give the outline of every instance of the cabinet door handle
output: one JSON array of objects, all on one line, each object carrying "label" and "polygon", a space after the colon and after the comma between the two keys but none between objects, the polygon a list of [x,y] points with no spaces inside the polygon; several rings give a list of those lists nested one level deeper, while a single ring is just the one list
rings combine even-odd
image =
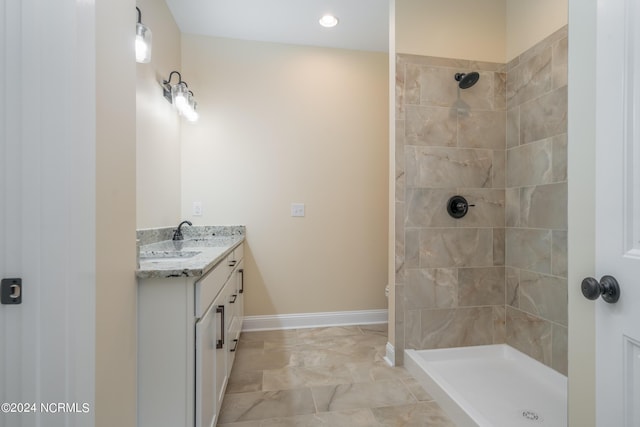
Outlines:
[{"label": "cabinet door handle", "polygon": [[232,304],[235,303],[238,295],[237,294],[233,294],[231,297],[229,302]]},{"label": "cabinet door handle", "polygon": [[234,339],[233,342],[234,342],[234,346],[231,350],[230,348],[230,352],[235,352],[237,348],[238,344],[238,339]]},{"label": "cabinet door handle", "polygon": [[241,286],[239,292],[241,295],[244,291],[244,269],[239,269],[239,271],[238,271],[241,276]]},{"label": "cabinet door handle", "polygon": [[228,266],[233,267],[237,264],[237,260],[231,260],[230,262],[229,260]]},{"label": "cabinet door handle", "polygon": [[216,345],[216,349],[221,349],[223,348],[225,339],[224,334],[225,326],[224,328],[225,320],[225,307],[224,305],[220,305],[216,307],[216,313],[221,313],[221,339],[217,341]]}]

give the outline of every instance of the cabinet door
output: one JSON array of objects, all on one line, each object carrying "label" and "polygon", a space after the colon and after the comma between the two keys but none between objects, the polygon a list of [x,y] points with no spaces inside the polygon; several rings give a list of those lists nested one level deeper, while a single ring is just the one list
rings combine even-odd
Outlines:
[{"label": "cabinet door", "polygon": [[215,382],[216,360],[216,342],[217,321],[216,306],[212,304],[201,319],[196,324],[195,330],[196,334],[196,406],[196,427],[211,427],[215,425],[215,415],[217,411],[216,403],[217,403]]},{"label": "cabinet door", "polygon": [[238,318],[238,337],[242,329],[244,317],[244,315],[245,283],[244,262],[242,259],[238,265],[236,276],[237,282],[236,282],[238,297],[237,305],[236,310],[236,314]]},{"label": "cabinet door", "polygon": [[229,300],[230,295],[228,282],[212,304],[216,313],[217,324],[215,331],[216,342],[215,357],[215,399],[218,411],[221,406],[224,396],[224,392],[228,379],[227,358],[227,354],[229,346],[228,327],[230,319]]}]

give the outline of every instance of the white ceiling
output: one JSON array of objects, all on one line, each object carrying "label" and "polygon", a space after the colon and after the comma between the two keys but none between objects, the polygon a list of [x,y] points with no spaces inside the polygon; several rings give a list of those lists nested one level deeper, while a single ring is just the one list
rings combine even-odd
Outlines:
[{"label": "white ceiling", "polygon": [[[165,0],[183,34],[184,33],[249,40],[384,52],[388,51],[389,4],[388,0]],[[335,28],[322,28],[317,21],[326,13],[331,13],[340,20]]]}]

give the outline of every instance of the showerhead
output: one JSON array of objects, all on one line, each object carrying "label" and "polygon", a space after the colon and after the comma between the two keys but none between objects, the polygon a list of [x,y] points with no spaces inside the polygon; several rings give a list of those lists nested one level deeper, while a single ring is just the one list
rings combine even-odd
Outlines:
[{"label": "showerhead", "polygon": [[466,89],[471,87],[476,84],[480,77],[478,72],[471,72],[466,74],[464,73],[456,73],[454,79],[459,82],[459,88]]}]

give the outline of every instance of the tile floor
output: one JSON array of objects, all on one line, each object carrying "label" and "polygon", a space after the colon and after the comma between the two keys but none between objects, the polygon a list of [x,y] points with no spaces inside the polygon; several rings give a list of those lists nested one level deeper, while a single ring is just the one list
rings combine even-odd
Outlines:
[{"label": "tile floor", "polygon": [[438,406],[404,368],[390,368],[383,359],[387,337],[386,324],[277,331],[246,332],[241,335],[238,351],[219,417],[218,427],[374,427],[403,426],[456,427]]}]

